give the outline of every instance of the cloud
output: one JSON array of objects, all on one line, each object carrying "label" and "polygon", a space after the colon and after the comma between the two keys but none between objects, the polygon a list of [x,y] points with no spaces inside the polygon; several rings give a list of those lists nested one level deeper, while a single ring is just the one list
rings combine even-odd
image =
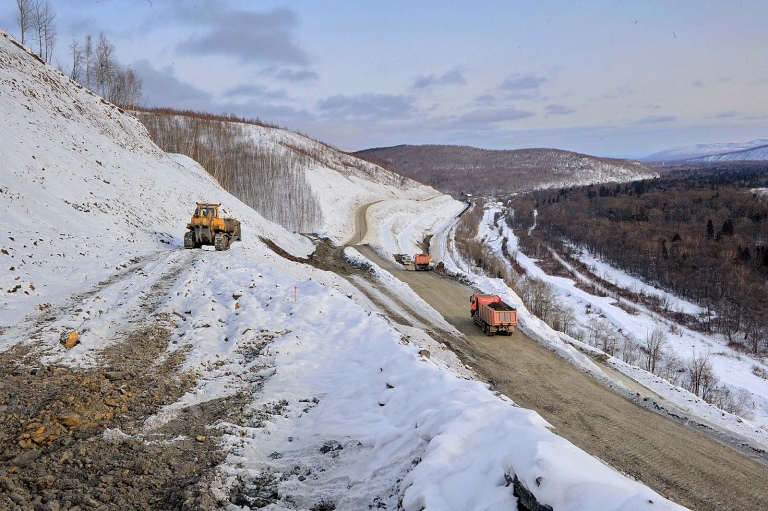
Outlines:
[{"label": "cloud", "polygon": [[295,83],[310,82],[318,80],[318,75],[315,71],[309,70],[298,70],[282,69],[275,73],[275,75],[278,79],[289,82]]},{"label": "cloud", "polygon": [[412,99],[405,96],[368,93],[356,96],[335,95],[319,101],[316,108],[327,117],[333,117],[337,119],[364,120],[383,119],[404,119],[413,112]]},{"label": "cloud", "polygon": [[671,123],[677,120],[676,116],[669,115],[667,116],[650,116],[636,121],[632,124],[638,125],[655,124]]},{"label": "cloud", "polygon": [[225,98],[251,98],[274,99],[282,99],[286,97],[285,91],[279,90],[268,90],[265,86],[248,84],[246,85],[242,85],[226,90],[221,96]]},{"label": "cloud", "polygon": [[513,107],[496,109],[490,108],[477,109],[462,115],[456,120],[460,123],[485,124],[492,124],[529,118],[535,116],[534,112],[522,110]]},{"label": "cloud", "polygon": [[412,87],[414,89],[426,89],[434,86],[457,85],[462,85],[468,83],[459,69],[455,69],[450,71],[449,71],[440,76],[433,74],[426,76],[421,76],[416,79]]},{"label": "cloud", "polygon": [[505,79],[502,83],[499,88],[505,90],[515,90],[513,91],[525,90],[538,89],[542,83],[548,80],[543,77],[537,77],[531,74],[523,75],[517,75],[513,75]]},{"label": "cloud", "polygon": [[212,95],[204,90],[178,80],[172,67],[169,66],[157,71],[148,60],[144,59],[135,62],[132,67],[142,80],[142,92],[152,106],[169,107],[199,111],[207,109],[212,101]]},{"label": "cloud", "polygon": [[280,8],[264,13],[259,13],[242,10],[226,10],[220,4],[218,9],[210,8],[210,4],[205,4],[199,9],[178,10],[181,19],[206,27],[208,31],[203,31],[178,44],[176,48],[180,53],[198,55],[217,55],[231,57],[245,63],[260,62],[301,65],[309,65],[308,54],[294,42],[292,33],[299,23],[298,16],[292,11],[286,8]]},{"label": "cloud", "polygon": [[549,104],[546,108],[547,115],[567,115],[575,112],[575,110],[569,107],[564,105],[554,104]]},{"label": "cloud", "polygon": [[496,103],[497,99],[496,97],[490,94],[484,94],[475,98],[475,101],[480,104],[485,105],[490,105]]},{"label": "cloud", "polygon": [[743,115],[741,112],[735,111],[726,111],[724,112],[719,113],[714,117],[716,118],[723,119],[739,117]]}]

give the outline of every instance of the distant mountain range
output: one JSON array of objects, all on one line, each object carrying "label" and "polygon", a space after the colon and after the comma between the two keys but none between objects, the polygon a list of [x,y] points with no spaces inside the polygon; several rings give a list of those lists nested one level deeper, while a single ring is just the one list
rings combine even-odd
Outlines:
[{"label": "distant mountain range", "polygon": [[641,159],[642,162],[655,163],[676,163],[689,162],[693,163],[725,161],[731,162],[736,161],[753,161],[768,160],[768,139],[756,139],[743,143],[724,143],[702,144],[675,147],[654,153]]},{"label": "distant mountain range", "polygon": [[353,154],[455,196],[463,192],[477,194],[500,194],[548,188],[558,188],[608,182],[625,182],[659,176],[655,170],[636,161],[598,157],[556,149],[489,150],[466,146],[430,145],[401,145],[392,147],[367,149]]}]

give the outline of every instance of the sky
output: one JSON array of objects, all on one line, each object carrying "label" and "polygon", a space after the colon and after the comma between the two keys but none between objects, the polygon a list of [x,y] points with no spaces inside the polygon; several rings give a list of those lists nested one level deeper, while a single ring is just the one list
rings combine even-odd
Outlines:
[{"label": "sky", "polygon": [[[768,137],[768,35],[763,23],[768,17],[768,3],[763,0],[585,0],[425,1],[347,2],[337,0],[253,1],[223,0],[49,0],[56,12],[57,40],[53,64],[69,70],[70,42],[103,32],[115,46],[118,60],[141,75],[146,106],[163,106],[255,118],[302,133],[347,151],[404,144],[453,144],[495,149],[553,147],[602,156],[640,157],[674,146],[722,142],[739,142]],[[15,0],[0,2],[0,26],[18,38]]]}]

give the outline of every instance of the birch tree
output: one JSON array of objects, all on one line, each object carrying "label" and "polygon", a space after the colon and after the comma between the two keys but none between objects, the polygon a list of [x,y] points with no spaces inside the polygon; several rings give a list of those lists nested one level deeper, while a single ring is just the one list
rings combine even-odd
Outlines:
[{"label": "birch tree", "polygon": [[17,21],[19,26],[22,46],[25,42],[27,32],[33,29],[33,22],[34,0],[16,0],[18,12],[17,13]]}]

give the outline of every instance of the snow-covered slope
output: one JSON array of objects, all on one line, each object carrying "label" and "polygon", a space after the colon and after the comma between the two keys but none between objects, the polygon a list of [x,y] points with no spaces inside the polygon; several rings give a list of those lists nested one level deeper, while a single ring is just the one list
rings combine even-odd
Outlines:
[{"label": "snow-covered slope", "polygon": [[641,159],[641,161],[670,163],[689,160],[696,161],[717,161],[719,157],[724,157],[732,153],[731,158],[727,158],[723,161],[746,160],[757,160],[768,159],[768,152],[764,147],[754,154],[750,154],[753,149],[757,149],[768,145],[768,139],[756,139],[742,143],[716,143],[674,147],[654,153]]},{"label": "snow-covered slope", "polygon": [[[84,283],[95,283],[115,273],[114,261],[126,264],[156,251],[178,247],[196,201],[222,203],[226,213],[242,220],[244,237],[252,241],[257,234],[267,237],[293,254],[308,254],[312,244],[265,220],[226,192],[200,167],[183,157],[173,159],[153,145],[140,122],[14,46],[10,37],[3,33],[0,57],[0,158],[0,209],[3,221],[0,255],[5,266],[0,276],[0,301],[3,325],[14,321],[43,304],[58,301]],[[63,271],[69,276],[65,281],[60,278]]]},{"label": "snow-covered slope", "polygon": [[704,157],[690,160],[696,162],[723,162],[746,161],[764,161],[768,160],[768,140],[767,144],[749,149]]},{"label": "snow-covered slope", "polygon": [[442,195],[432,188],[350,155],[300,134],[284,129],[251,125],[246,125],[256,146],[268,150],[278,148],[294,152],[304,157],[306,162],[306,176],[314,194],[318,198],[323,214],[324,234],[334,237],[343,242],[348,240],[355,232],[354,211],[362,205],[384,200],[402,199],[413,200],[424,200]]},{"label": "snow-covered slope", "polygon": [[[245,509],[229,503],[229,490],[237,483],[247,492],[267,480],[274,492],[269,494],[271,509],[319,509],[320,502],[342,511],[378,507],[390,509],[514,509],[517,500],[506,480],[518,476],[542,502],[560,510],[676,510],[681,508],[600,463],[550,431],[539,414],[518,407],[480,382],[468,380],[455,357],[442,361],[419,356],[420,346],[411,343],[348,282],[336,275],[276,256],[258,240],[262,235],[297,257],[310,254],[312,243],[267,221],[228,194],[192,160],[159,152],[136,120],[80,87],[24,50],[4,32],[0,34],[0,210],[3,220],[0,242],[0,351],[31,342],[45,367],[68,366],[72,371],[101,364],[104,350],[144,322],[160,322],[169,332],[166,356],[184,357],[183,370],[194,375],[194,385],[179,400],[149,416],[139,430],[120,431],[107,416],[76,438],[62,434],[95,460],[99,443],[131,440],[136,448],[159,443],[157,428],[174,420],[183,409],[236,394],[249,401],[235,421],[206,424],[208,434],[227,455],[219,465],[200,466],[215,473],[210,491],[226,509]],[[218,201],[243,223],[244,240],[225,252],[180,249],[185,224],[195,200]],[[38,477],[58,438],[48,438],[53,444],[40,447],[33,458],[36,468],[3,472],[4,487],[15,488],[14,501],[22,501],[40,485],[57,488],[60,473]],[[59,342],[60,332],[80,331],[80,343],[67,351]],[[356,175],[346,177],[351,187],[386,196]],[[363,193],[342,187],[333,192],[341,196]],[[19,451],[14,435],[0,439]],[[168,444],[182,444],[190,438],[165,438]],[[437,200],[435,210],[453,210]],[[141,477],[126,469],[121,478]],[[18,379],[7,380],[3,388],[11,388]]]}]

